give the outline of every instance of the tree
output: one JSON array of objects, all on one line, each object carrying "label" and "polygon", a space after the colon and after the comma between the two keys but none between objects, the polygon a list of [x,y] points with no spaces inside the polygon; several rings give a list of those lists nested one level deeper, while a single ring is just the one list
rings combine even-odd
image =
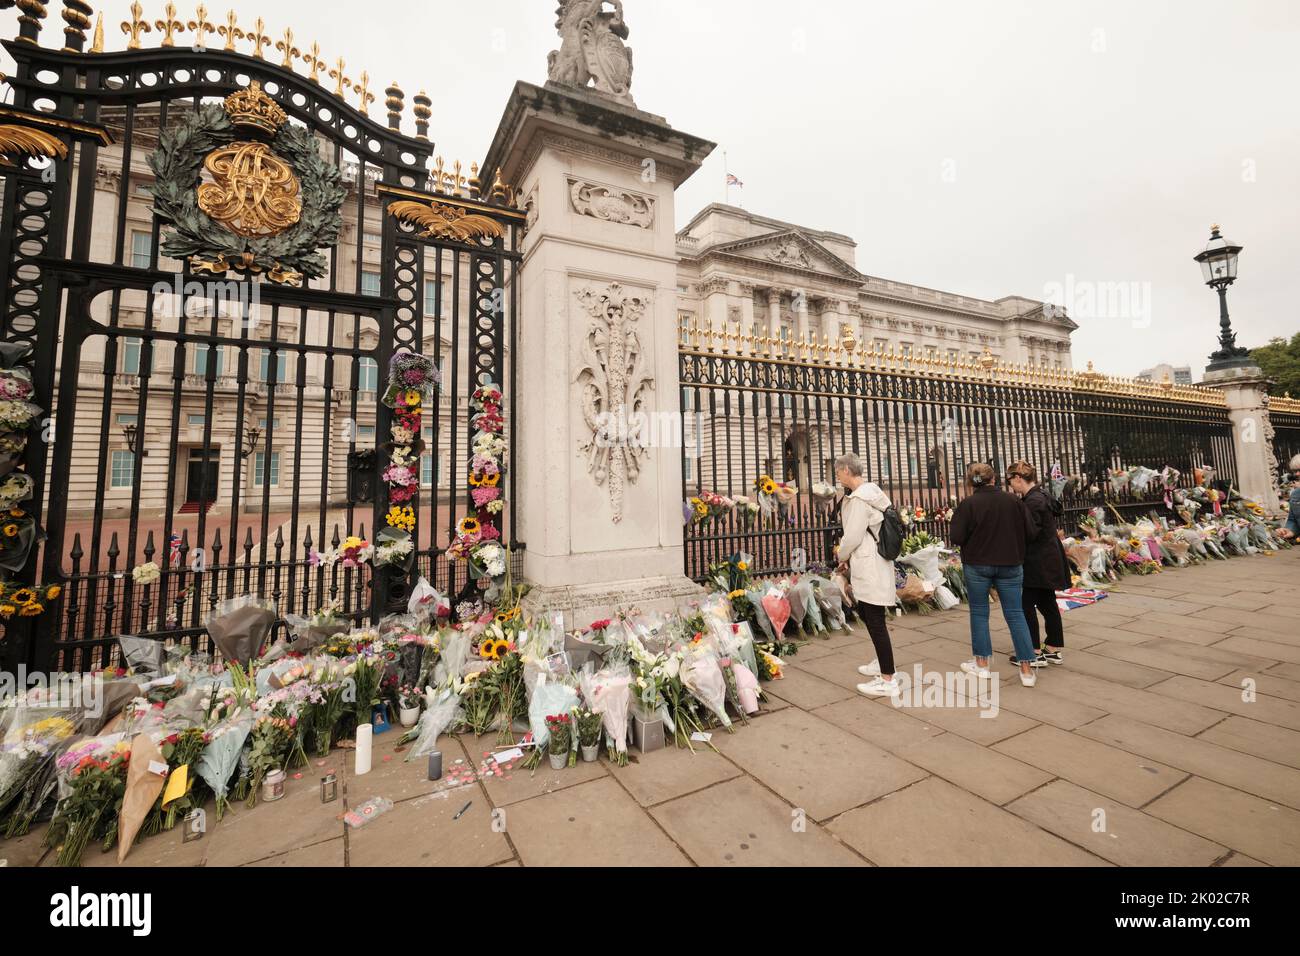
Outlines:
[{"label": "tree", "polygon": [[1280,396],[1288,393],[1293,397],[1300,398],[1300,333],[1296,333],[1289,341],[1281,337],[1274,338],[1266,345],[1251,351],[1251,356],[1260,368],[1274,383],[1270,388],[1270,394]]}]

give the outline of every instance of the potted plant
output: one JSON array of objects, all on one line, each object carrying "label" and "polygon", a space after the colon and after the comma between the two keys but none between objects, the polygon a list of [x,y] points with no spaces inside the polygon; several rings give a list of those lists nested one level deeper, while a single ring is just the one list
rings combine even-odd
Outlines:
[{"label": "potted plant", "polygon": [[575,708],[575,721],[577,728],[580,748],[583,762],[597,762],[599,754],[600,740],[603,728],[603,719],[601,714]]},{"label": "potted plant", "polygon": [[419,718],[421,711],[421,706],[423,695],[416,688],[409,686],[402,686],[398,692],[399,712],[401,726],[409,728],[415,725]]},{"label": "potted plant", "polygon": [[563,769],[567,764],[572,744],[572,723],[568,714],[546,716],[546,723],[549,735],[548,750],[551,767],[555,770]]}]

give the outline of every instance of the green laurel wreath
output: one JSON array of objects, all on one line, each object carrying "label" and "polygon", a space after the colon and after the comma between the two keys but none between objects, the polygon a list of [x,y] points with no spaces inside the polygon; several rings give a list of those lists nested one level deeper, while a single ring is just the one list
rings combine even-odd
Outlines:
[{"label": "green laurel wreath", "polygon": [[242,268],[245,254],[250,254],[252,271],[295,271],[313,279],[326,275],[327,258],[317,251],[338,241],[342,223],[341,209],[346,193],[339,170],[321,158],[311,132],[285,121],[270,141],[271,148],[290,163],[301,183],[302,212],[298,223],[278,235],[258,238],[242,237],[207,216],[198,206],[197,193],[203,161],[211,151],[234,142],[236,130],[221,104],[209,104],[186,116],[178,126],[161,134],[158,148],[147,159],[156,177],[153,188],[154,212],[173,227],[160,246],[165,255],[179,259],[197,257],[228,260],[230,267]]}]

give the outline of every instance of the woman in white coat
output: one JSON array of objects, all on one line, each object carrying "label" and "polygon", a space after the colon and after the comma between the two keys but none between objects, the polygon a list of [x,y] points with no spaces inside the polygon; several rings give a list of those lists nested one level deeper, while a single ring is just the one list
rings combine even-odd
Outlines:
[{"label": "woman in white coat", "polygon": [[838,559],[849,566],[851,584],[858,614],[866,624],[877,655],[877,662],[859,667],[859,673],[873,680],[856,686],[861,694],[876,697],[896,697],[901,691],[896,680],[892,646],[886,622],[887,612],[897,604],[894,563],[879,555],[876,536],[891,502],[879,486],[864,479],[862,463],[854,454],[839,457],[835,463],[835,478],[848,492],[841,511],[844,532],[838,547]]}]

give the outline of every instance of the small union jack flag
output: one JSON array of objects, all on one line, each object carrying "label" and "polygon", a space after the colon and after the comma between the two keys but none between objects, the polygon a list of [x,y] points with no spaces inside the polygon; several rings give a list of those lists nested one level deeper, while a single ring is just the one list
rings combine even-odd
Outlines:
[{"label": "small union jack flag", "polygon": [[744,189],[744,183],[733,174],[728,173],[726,183],[729,186],[736,186]]},{"label": "small union jack flag", "polygon": [[180,565],[181,536],[177,533],[173,532],[171,535],[169,545],[169,558],[171,566],[175,567]]}]

